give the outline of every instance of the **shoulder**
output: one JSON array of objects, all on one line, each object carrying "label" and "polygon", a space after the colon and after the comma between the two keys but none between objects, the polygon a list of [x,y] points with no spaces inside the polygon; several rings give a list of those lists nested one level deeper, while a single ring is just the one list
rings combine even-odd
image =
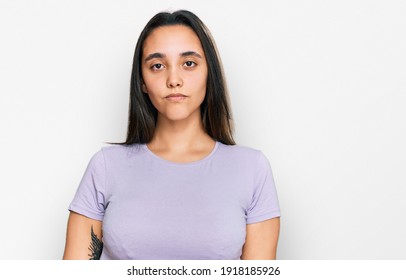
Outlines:
[{"label": "shoulder", "polygon": [[145,152],[145,151],[140,144],[135,144],[131,145],[113,145],[101,147],[100,149],[93,154],[90,160],[90,164],[94,166],[99,166],[99,167],[108,165],[115,165],[124,162],[129,159],[140,154]]},{"label": "shoulder", "polygon": [[226,144],[219,143],[219,147],[220,153],[221,154],[225,156],[241,160],[245,160],[254,161],[260,160],[265,157],[265,156],[261,150],[254,148],[242,145],[224,145]]},{"label": "shoulder", "polygon": [[101,154],[106,158],[125,157],[129,157],[145,152],[145,151],[142,144],[134,144],[130,145],[113,145],[101,147],[101,148],[97,153]]},{"label": "shoulder", "polygon": [[227,145],[220,143],[219,144],[218,158],[221,162],[225,162],[233,166],[238,166],[251,171],[255,173],[260,170],[269,168],[270,164],[268,159],[262,151],[258,149],[242,145]]}]

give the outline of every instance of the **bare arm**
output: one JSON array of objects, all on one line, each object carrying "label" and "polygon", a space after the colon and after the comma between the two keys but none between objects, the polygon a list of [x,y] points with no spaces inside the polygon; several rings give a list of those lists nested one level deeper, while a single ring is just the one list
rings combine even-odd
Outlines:
[{"label": "bare arm", "polygon": [[63,260],[72,259],[100,259],[101,254],[103,246],[102,240],[102,222],[97,220],[91,219],[89,218],[74,212],[71,212],[69,216],[65,249]]},{"label": "bare arm", "polygon": [[262,222],[252,224],[248,224],[246,228],[246,241],[243,247],[241,259],[244,260],[265,260],[276,259],[277,244],[278,242],[280,226],[280,219],[278,216],[277,218],[269,219]]}]

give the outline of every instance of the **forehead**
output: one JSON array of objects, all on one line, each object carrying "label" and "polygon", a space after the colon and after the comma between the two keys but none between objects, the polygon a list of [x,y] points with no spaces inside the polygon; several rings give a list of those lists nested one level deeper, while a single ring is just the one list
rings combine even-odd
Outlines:
[{"label": "forehead", "polygon": [[195,32],[189,27],[181,25],[175,25],[171,26],[165,26],[159,27],[153,30],[149,35],[144,42],[143,55],[144,57],[150,53],[160,52],[158,53],[172,54],[170,53],[178,54],[185,51],[197,51],[203,54],[203,50],[199,39]]}]

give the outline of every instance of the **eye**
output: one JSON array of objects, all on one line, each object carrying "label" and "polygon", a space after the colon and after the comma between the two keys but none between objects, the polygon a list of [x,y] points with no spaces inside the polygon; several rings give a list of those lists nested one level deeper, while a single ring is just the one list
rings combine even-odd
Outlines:
[{"label": "eye", "polygon": [[185,66],[189,68],[193,67],[197,65],[194,61],[186,61],[184,64]]},{"label": "eye", "polygon": [[153,70],[160,70],[165,67],[164,66],[164,65],[159,63],[152,65],[151,68]]}]

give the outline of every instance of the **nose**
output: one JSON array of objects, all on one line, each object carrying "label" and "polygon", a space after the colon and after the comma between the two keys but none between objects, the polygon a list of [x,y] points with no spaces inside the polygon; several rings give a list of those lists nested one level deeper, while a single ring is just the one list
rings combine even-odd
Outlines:
[{"label": "nose", "polygon": [[167,80],[167,87],[170,88],[180,87],[183,85],[183,81],[180,75],[180,74],[177,69],[171,69],[171,71],[169,71],[169,74]]}]

